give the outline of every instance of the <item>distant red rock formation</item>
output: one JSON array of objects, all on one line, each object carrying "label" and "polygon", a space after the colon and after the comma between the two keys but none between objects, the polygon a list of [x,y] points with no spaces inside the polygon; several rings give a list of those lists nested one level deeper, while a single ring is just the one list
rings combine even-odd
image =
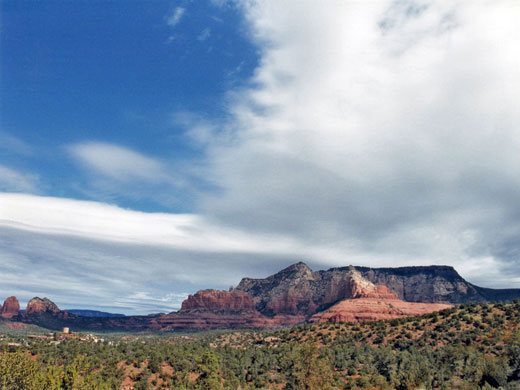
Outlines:
[{"label": "distant red rock formation", "polygon": [[57,314],[61,312],[57,305],[55,304],[47,298],[43,298],[35,297],[30,300],[27,305],[25,313],[28,315],[48,312],[50,313]]},{"label": "distant red rock formation", "polygon": [[256,311],[254,303],[250,295],[240,291],[221,291],[209,289],[207,290],[201,290],[193,295],[189,295],[187,299],[182,304],[180,312],[206,311],[219,312],[252,312]]},{"label": "distant red rock formation", "polygon": [[1,316],[4,318],[11,318],[19,314],[20,308],[19,302],[17,298],[14,296],[12,296],[7,298],[4,302],[3,306],[1,306]]}]

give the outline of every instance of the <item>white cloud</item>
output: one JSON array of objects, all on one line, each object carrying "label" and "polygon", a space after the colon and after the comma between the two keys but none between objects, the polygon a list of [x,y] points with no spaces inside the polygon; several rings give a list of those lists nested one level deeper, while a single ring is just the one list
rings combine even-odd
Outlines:
[{"label": "white cloud", "polygon": [[0,165],[0,191],[22,192],[26,192],[33,193],[38,191],[38,183],[39,181],[37,176],[33,174],[28,173],[24,173],[2,165]]},{"label": "white cloud", "polygon": [[146,155],[134,150],[119,145],[99,142],[84,142],[67,146],[67,150],[73,159],[83,170],[84,175],[80,175],[71,186],[76,191],[86,197],[108,203],[118,203],[122,198],[129,202],[140,202],[144,200],[164,208],[177,210],[190,208],[201,181],[198,177],[197,165],[188,163],[172,156],[163,159]]},{"label": "white cloud", "polygon": [[168,178],[165,167],[160,161],[129,149],[117,145],[97,142],[87,142],[69,146],[69,150],[74,158],[95,172],[120,181],[134,180],[136,179],[150,181],[161,181]]},{"label": "white cloud", "polygon": [[[509,266],[519,268],[520,209],[517,202],[520,185],[520,59],[518,55],[520,4],[509,1],[488,2],[414,1],[353,2],[271,1],[245,3],[244,13],[261,54],[260,63],[248,88],[232,93],[231,120],[225,125],[233,134],[227,146],[219,143],[208,151],[213,163],[210,175],[223,191],[207,195],[201,211],[227,225],[250,232],[278,234],[299,240],[342,248],[346,259],[353,254],[369,265],[379,265],[391,258],[394,265],[439,263],[456,264],[479,264],[482,276],[491,264],[504,272]],[[490,284],[494,279],[483,276],[478,280]]]},{"label": "white cloud", "polygon": [[167,15],[166,21],[169,26],[174,27],[180,22],[185,12],[185,8],[181,7],[176,7],[173,11],[168,17]]}]

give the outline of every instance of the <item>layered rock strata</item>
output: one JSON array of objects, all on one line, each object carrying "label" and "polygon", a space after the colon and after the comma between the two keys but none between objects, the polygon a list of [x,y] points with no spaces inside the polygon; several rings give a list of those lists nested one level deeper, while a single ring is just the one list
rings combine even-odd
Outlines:
[{"label": "layered rock strata", "polygon": [[304,316],[281,315],[270,318],[263,315],[257,311],[251,296],[246,293],[238,291],[201,290],[184,301],[179,311],[155,318],[151,321],[150,329],[170,330],[181,329],[188,330],[223,329],[254,328],[272,328],[293,325],[305,320]]},{"label": "layered rock strata", "polygon": [[397,299],[361,298],[356,299],[348,299],[340,302],[323,312],[313,315],[308,322],[355,322],[384,320],[407,317],[416,316],[446,309],[452,307],[452,305],[446,304],[424,303],[407,302]]}]

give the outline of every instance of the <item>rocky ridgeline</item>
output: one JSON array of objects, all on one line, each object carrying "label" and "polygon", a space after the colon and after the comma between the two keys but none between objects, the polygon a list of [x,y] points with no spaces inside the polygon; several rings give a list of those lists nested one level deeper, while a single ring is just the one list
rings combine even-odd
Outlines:
[{"label": "rocky ridgeline", "polygon": [[[243,283],[238,288],[229,291],[201,290],[184,301],[180,311],[156,318],[152,322],[152,328],[165,330],[186,329],[253,328],[270,328],[294,325],[308,319],[313,322],[333,321],[361,321],[399,318],[407,316],[423,314],[452,307],[446,304],[412,303],[401,301],[396,294],[383,285],[376,285],[365,278],[353,267],[349,267],[345,272],[337,273],[326,279],[327,285],[316,284],[315,275],[304,263],[298,263],[261,282],[262,288],[270,290],[268,296],[271,301],[265,302],[257,296],[256,301],[249,293],[239,290]],[[335,305],[322,312],[318,308],[331,304]],[[318,299],[308,300],[313,292]],[[256,289],[257,294],[262,290]]]},{"label": "rocky ridgeline", "polygon": [[49,299],[36,297],[29,301],[25,312],[20,312],[18,300],[14,297],[7,298],[0,310],[3,319],[36,324],[53,330],[66,326],[78,330],[108,330],[127,331],[150,330],[191,330],[257,328],[269,328],[289,326],[306,321],[316,322],[331,321],[358,321],[388,319],[424,314],[450,307],[451,303],[478,301],[509,300],[520,297],[520,290],[497,290],[481,288],[465,281],[452,267],[442,266],[389,268],[345,267],[314,272],[302,262],[292,265],[275,274],[263,279],[244,278],[237,287],[228,291],[210,290],[201,290],[187,298],[178,312],[146,316],[110,317],[87,317],[62,311]]},{"label": "rocky ridgeline", "polygon": [[356,269],[365,280],[377,285],[386,286],[391,293],[396,294],[399,299],[410,302],[437,303],[445,303],[456,304],[470,302],[508,300],[520,298],[520,289],[489,289],[476,286],[464,280],[451,266],[431,266],[390,268],[344,267],[314,272],[306,265],[300,262],[264,279],[243,278],[236,289],[251,294],[258,310],[265,315],[286,314],[300,314],[308,316],[323,310],[344,299],[355,297],[357,293],[352,289],[362,285],[358,280],[354,286],[352,282],[352,271]]}]

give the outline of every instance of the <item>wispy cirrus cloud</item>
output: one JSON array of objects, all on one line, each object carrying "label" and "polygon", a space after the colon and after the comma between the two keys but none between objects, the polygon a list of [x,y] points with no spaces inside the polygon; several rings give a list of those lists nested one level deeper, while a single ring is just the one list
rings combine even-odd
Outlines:
[{"label": "wispy cirrus cloud", "polygon": [[0,165],[0,191],[15,192],[22,192],[35,193],[39,192],[39,179],[37,175],[32,173],[28,173],[19,171],[3,165]]},{"label": "wispy cirrus cloud", "polygon": [[174,27],[180,22],[185,13],[185,8],[181,7],[177,7],[166,17],[166,21],[169,26]]},{"label": "wispy cirrus cloud", "polygon": [[158,157],[152,157],[123,146],[109,143],[97,142],[84,142],[67,146],[66,149],[74,161],[81,167],[84,174],[73,188],[77,191],[84,194],[90,198],[111,203],[123,199],[137,202],[144,199],[167,208],[184,208],[191,202],[190,198],[197,192],[197,181],[192,178],[196,176],[196,169],[185,164],[181,161],[164,160]]},{"label": "wispy cirrus cloud", "polygon": [[120,181],[140,180],[149,181],[156,181],[169,180],[169,176],[163,163],[156,159],[127,148],[117,145],[107,143],[95,142],[86,142],[68,146],[68,150],[72,156],[80,163],[87,168],[98,174]]}]

